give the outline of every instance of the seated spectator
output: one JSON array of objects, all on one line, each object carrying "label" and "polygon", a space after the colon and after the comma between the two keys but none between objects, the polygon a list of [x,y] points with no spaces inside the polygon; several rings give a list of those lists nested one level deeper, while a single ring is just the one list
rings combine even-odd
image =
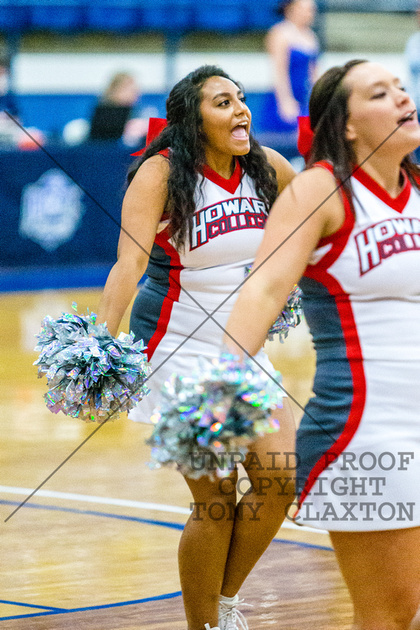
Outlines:
[{"label": "seated spectator", "polygon": [[10,61],[8,57],[5,53],[0,53],[0,143],[5,144],[15,144],[20,133],[20,129],[8,114],[18,119],[18,110],[15,97],[10,88]]},{"label": "seated spectator", "polygon": [[136,108],[140,95],[140,89],[135,79],[130,73],[120,72],[113,76],[100,101],[95,108],[91,121],[89,140],[115,140],[122,138],[125,143],[131,145],[137,144],[140,138],[146,135],[147,129],[147,120],[143,120],[135,116]]},{"label": "seated spectator", "polygon": [[0,52],[0,146],[7,149],[16,147],[22,150],[36,150],[45,143],[45,139],[44,135],[39,129],[32,127],[23,127],[19,117],[18,107],[14,93],[11,89],[10,80],[10,60],[7,54]]}]

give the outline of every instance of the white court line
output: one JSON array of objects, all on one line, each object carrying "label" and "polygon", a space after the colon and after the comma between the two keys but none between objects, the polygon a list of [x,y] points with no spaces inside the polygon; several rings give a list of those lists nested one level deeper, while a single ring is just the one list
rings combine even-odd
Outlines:
[{"label": "white court line", "polygon": [[[187,508],[164,504],[152,503],[98,496],[64,492],[43,490],[36,491],[37,496],[46,498],[63,499],[70,501],[77,501],[81,502],[124,507],[129,507],[137,509],[151,510],[181,514],[190,515],[191,511]],[[35,490],[28,488],[5,486],[0,486],[0,493],[12,494],[29,496]],[[305,531],[313,533],[328,534],[327,531],[304,526],[299,526],[291,522],[285,522],[281,528],[292,529],[298,531]]]},{"label": "white court line", "polygon": [[[138,509],[153,510],[165,512],[169,512],[189,515],[191,511],[187,508],[162,504],[151,503],[106,497],[102,497],[96,496],[54,491],[42,490],[37,490],[36,495],[40,497],[60,499],[107,505],[111,505],[123,507],[130,507]],[[0,492],[12,494],[24,495],[28,496],[34,491],[33,489],[7,486],[0,486]]]}]

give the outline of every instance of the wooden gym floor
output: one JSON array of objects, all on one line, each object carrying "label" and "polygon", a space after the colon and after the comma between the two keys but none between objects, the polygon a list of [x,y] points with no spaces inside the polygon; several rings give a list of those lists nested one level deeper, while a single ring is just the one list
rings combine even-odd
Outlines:
[{"label": "wooden gym floor", "polygon": [[[90,438],[97,425],[50,413],[42,402],[47,382],[36,378],[34,338],[43,316],[69,312],[72,301],[78,302],[79,312],[97,308],[99,291],[72,291],[0,294],[0,348],[1,470],[0,489],[1,533],[0,628],[58,630],[67,628],[93,630],[186,630],[177,571],[177,545],[181,530],[189,514],[190,495],[181,476],[173,470],[152,471],[147,467],[148,449],[143,443],[151,428],[128,421],[125,415],[104,425]],[[351,605],[326,533],[289,525],[283,527],[244,585],[241,594],[252,607],[244,609],[251,630],[348,630],[351,625]],[[310,392],[313,358],[303,326],[302,331],[294,330],[284,346],[272,345],[271,353],[284,375],[285,388],[303,405]],[[40,489],[20,508],[22,502],[41,484]],[[302,411],[294,405],[297,421]],[[128,330],[127,319],[121,328]]]}]

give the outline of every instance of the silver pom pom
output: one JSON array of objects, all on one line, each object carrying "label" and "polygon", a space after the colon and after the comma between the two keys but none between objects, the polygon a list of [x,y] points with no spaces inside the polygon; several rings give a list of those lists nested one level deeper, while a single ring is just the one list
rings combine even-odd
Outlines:
[{"label": "silver pom pom", "polygon": [[46,374],[49,390],[44,396],[47,406],[54,413],[61,411],[65,414],[87,421],[104,421],[111,414],[114,419],[119,413],[131,409],[150,391],[145,384],[150,369],[146,356],[143,352],[145,348],[142,341],[134,342],[134,335],[121,333],[118,338],[114,338],[107,329],[105,324],[95,325],[95,314],[82,315],[64,313],[56,320],[48,316],[44,318],[35,349],[41,354],[34,364],[38,366],[38,378]]},{"label": "silver pom pom", "polygon": [[275,379],[259,370],[250,358],[239,364],[237,358],[229,354],[223,354],[217,359],[209,360],[201,359],[199,371],[188,377],[172,375],[162,388],[162,403],[151,419],[155,424],[153,435],[146,441],[152,448],[152,468],[175,463],[184,475],[196,478],[206,474],[211,475],[215,472],[219,475],[229,474],[231,469],[220,463],[227,453],[240,453],[244,458],[248,450],[248,445],[259,436],[279,429],[279,422],[271,416],[272,409],[282,406],[283,391],[280,386],[281,376],[277,371]]}]

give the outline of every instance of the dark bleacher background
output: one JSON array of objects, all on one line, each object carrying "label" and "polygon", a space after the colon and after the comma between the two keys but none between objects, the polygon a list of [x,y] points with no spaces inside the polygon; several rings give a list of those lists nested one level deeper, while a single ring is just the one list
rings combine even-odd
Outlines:
[{"label": "dark bleacher background", "polygon": [[[43,150],[27,152],[0,148],[0,239],[0,290],[12,290],[102,285],[115,258],[118,235],[118,224],[126,169],[130,159],[130,149],[118,143],[64,147],[60,133],[65,124],[72,119],[89,117],[98,96],[97,91],[73,93],[16,90],[21,122],[25,127],[36,127],[44,132],[46,140]],[[12,80],[20,54],[85,52],[118,53],[120,49],[144,52],[149,44],[152,51],[165,54],[165,65],[161,91],[142,93],[142,107],[164,115],[165,96],[176,78],[175,61],[180,52],[207,51],[211,63],[212,50],[262,53],[264,34],[275,21],[276,0],[27,0],[14,1],[0,0],[0,40],[11,56]],[[318,0],[319,15],[315,26],[324,52],[335,51],[357,56],[353,51],[402,52],[406,36],[415,29],[412,13],[418,4],[415,0]],[[264,92],[248,91],[248,102],[253,112],[254,129],[259,139],[284,153],[289,159],[296,156],[295,137],[276,134],[270,127],[270,118],[264,110]],[[77,200],[74,208],[64,200],[66,196]],[[73,212],[74,230],[69,229],[69,217]],[[42,229],[50,230],[50,236],[42,237]],[[77,194],[77,183],[84,189]]]}]

